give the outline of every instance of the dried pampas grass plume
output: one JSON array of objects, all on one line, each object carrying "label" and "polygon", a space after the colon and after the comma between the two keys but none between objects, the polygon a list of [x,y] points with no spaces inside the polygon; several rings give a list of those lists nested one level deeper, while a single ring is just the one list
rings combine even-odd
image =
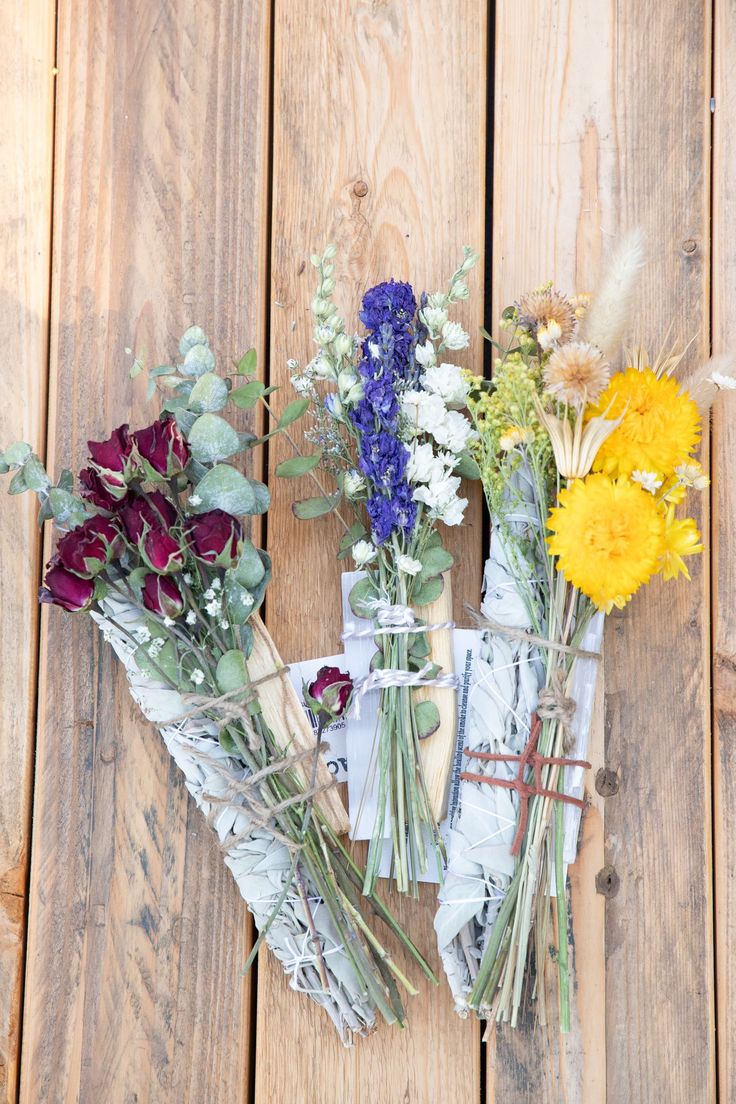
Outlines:
[{"label": "dried pampas grass plume", "polygon": [[630,327],[636,291],[644,261],[644,234],[640,228],[626,234],[615,250],[608,267],[587,311],[580,324],[579,338],[599,347],[608,358],[614,357],[617,352],[624,332]]}]

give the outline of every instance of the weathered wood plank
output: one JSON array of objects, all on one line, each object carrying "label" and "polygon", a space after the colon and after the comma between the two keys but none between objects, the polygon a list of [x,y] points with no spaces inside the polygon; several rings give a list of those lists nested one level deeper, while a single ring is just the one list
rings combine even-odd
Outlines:
[{"label": "weathered wood plank", "polygon": [[[161,741],[130,701],[122,672],[85,619],[45,610],[42,625],[41,689],[22,1088],[23,1101],[231,1101],[247,1099],[250,995],[240,975],[250,938],[246,912],[212,834],[193,807]],[[80,466],[87,440],[129,418],[140,423],[155,413],[128,378],[125,346],[158,361],[174,351],[177,336],[194,320],[206,328],[220,357],[236,355],[251,343],[263,349],[268,34],[268,4],[223,0],[205,5],[183,0],[164,6],[61,0],[59,12],[59,66],[53,259],[49,450],[52,466]]]},{"label": "weathered wood plank", "polygon": [[[616,147],[614,142],[612,91],[609,86],[614,38],[611,11],[576,0],[514,4],[502,0],[496,7],[495,72],[493,264],[492,317],[486,323],[495,330],[501,310],[523,292],[550,278],[565,292],[592,290],[607,243],[617,228],[615,204]],[[596,1104],[605,1100],[604,932],[602,899],[595,894],[595,874],[603,864],[603,808],[588,778],[593,804],[585,814],[580,854],[570,873],[573,904],[572,950],[574,1007],[571,1033],[563,1039],[559,1036],[556,981],[550,988],[547,999],[548,1027],[537,1026],[533,1010],[516,1031],[501,1027],[488,1047],[488,1098],[500,1104]],[[594,773],[602,764],[603,742],[602,708],[592,722],[590,756]]]},{"label": "weathered wood plank", "polygon": [[[700,5],[643,6],[626,1],[605,9],[569,0],[551,4],[498,4],[494,204],[494,304],[497,311],[527,285],[553,275],[559,284],[588,291],[606,246],[620,230],[640,223],[649,233],[651,256],[633,328],[660,342],[673,318],[677,338],[697,337],[691,355],[698,356],[707,345],[708,153],[708,12]],[[710,950],[709,851],[708,599],[707,562],[696,565],[693,585],[653,586],[607,627],[606,763],[621,775],[620,792],[605,803],[606,859],[618,872],[621,890],[606,906],[606,1003],[607,1092],[609,1101],[711,1099],[713,1091],[712,979]],[[581,1026],[577,1044],[569,1038],[556,1059],[554,1048],[532,1055],[533,1036],[502,1037],[494,1076],[498,1101],[603,1099],[599,1060],[592,1064]],[[603,1016],[599,951],[595,971],[578,972],[578,1006]],[[584,919],[585,933],[575,936],[580,964],[581,940],[600,939],[599,926]]]},{"label": "weathered wood plank", "polygon": [[[732,1031],[736,1015],[736,962],[733,955],[736,938],[736,764],[736,565],[733,549],[736,506],[736,397],[725,394],[715,402],[712,421],[712,569],[713,591],[714,854],[715,876],[717,999],[718,1081],[720,1100],[727,1101],[736,1098],[736,1050]],[[736,40],[736,5],[732,1],[714,5],[714,91],[712,253],[712,348],[714,354],[732,353],[736,326],[736,256],[733,249],[736,226],[736,189],[733,172],[736,149],[736,81],[732,61]]]},{"label": "weathered wood plank", "polygon": [[[0,448],[20,438],[42,450],[45,431],[46,378],[48,362],[48,309],[50,258],[55,29],[52,4],[22,1],[5,3],[0,11],[0,49],[4,62],[0,70],[0,111],[4,121],[0,131],[0,324],[4,349],[0,371],[3,399],[0,408]],[[9,499],[4,494],[0,509],[0,611],[2,638],[6,643],[0,671],[0,700],[3,704],[3,738],[0,742],[0,1100],[16,1102],[19,1058],[18,1050],[24,956],[24,929],[28,870],[32,767],[35,726],[38,614],[35,595],[39,579],[40,542],[33,503],[25,497]]]},{"label": "weathered wood plank", "polygon": [[[486,73],[486,4],[473,2],[460,7],[446,0],[337,3],[319,10],[303,0],[278,1],[275,8],[273,210],[271,374],[273,383],[288,384],[287,357],[296,356],[304,363],[312,356],[308,307],[313,290],[308,254],[333,239],[339,247],[337,300],[348,318],[355,318],[362,293],[371,283],[393,275],[433,289],[452,271],[461,245],[483,243]],[[261,957],[259,968],[256,1093],[259,1104],[314,1100],[329,1104],[436,1100],[438,1091],[468,1103],[480,1099],[478,1027],[455,1018],[447,989],[423,986],[421,997],[411,1002],[408,1031],[384,1029],[344,1052],[320,1012],[289,992],[280,973]],[[339,566],[334,559],[338,531],[326,523],[295,523],[288,504],[295,487],[276,484],[267,535],[275,569],[266,618],[285,661],[336,650],[340,628]],[[481,564],[479,503],[478,498],[453,546],[462,561],[452,580],[458,604],[477,599]],[[432,926],[435,892],[427,886],[420,903],[401,902],[396,909],[416,941],[437,963]],[[465,323],[474,334],[481,319],[480,274],[474,274]],[[285,455],[280,446],[272,450],[270,468]],[[480,370],[482,351],[476,341],[473,364]],[[300,618],[289,618],[287,612],[298,599]]]}]

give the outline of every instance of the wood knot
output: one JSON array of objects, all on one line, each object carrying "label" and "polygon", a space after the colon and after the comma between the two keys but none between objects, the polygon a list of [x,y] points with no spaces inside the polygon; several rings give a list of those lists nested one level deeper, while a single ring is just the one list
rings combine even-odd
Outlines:
[{"label": "wood knot", "polygon": [[691,238],[685,239],[682,244],[682,248],[685,253],[689,255],[694,254],[697,248],[697,244],[695,240]]},{"label": "wood knot", "polygon": [[619,779],[616,771],[606,768],[602,768],[597,771],[595,779],[595,787],[598,794],[604,797],[614,796],[619,791]]},{"label": "wood knot", "polygon": [[353,192],[356,197],[361,198],[366,197],[368,190],[368,184],[362,180],[355,181],[353,188]]},{"label": "wood knot", "polygon": [[612,899],[618,893],[620,886],[620,879],[614,867],[606,864],[598,873],[595,880],[596,888],[596,892],[602,895],[607,899]]}]

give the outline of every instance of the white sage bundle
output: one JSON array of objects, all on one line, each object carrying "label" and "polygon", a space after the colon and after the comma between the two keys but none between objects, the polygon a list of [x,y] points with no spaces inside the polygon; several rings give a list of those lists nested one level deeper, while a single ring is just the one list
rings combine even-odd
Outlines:
[{"label": "white sage bundle", "polygon": [[[468,769],[477,776],[504,780],[509,786],[462,779],[456,814],[447,840],[448,860],[435,921],[439,950],[458,1013],[466,1017],[471,1009],[469,998],[498,915],[517,867],[512,848],[519,821],[519,797],[512,785],[519,772],[518,760],[530,737],[532,720],[545,679],[544,647],[535,641],[540,622],[544,625],[544,605],[538,585],[544,565],[532,553],[539,545],[533,538],[526,543],[527,559],[520,560],[518,536],[540,530],[533,502],[532,483],[522,466],[513,478],[513,502],[502,524],[494,525],[484,575],[482,619],[495,627],[484,629],[468,705],[467,741]],[[594,659],[576,658],[568,691],[576,706],[571,722],[571,755],[583,760],[587,746],[597,671]],[[581,809],[565,804],[565,862],[574,862]],[[581,647],[595,653],[600,645],[603,619],[601,614],[592,620]],[[565,793],[578,799],[582,796],[584,770],[567,767]],[[539,604],[538,625],[533,625],[528,611],[537,597]],[[477,757],[477,753],[510,758],[491,760]]]},{"label": "white sage bundle", "polygon": [[[247,786],[248,771],[219,745],[217,722],[200,715],[187,716],[188,706],[181,694],[142,672],[135,662],[136,645],[123,630],[132,635],[144,621],[138,608],[108,596],[100,605],[106,616],[91,613],[126,669],[132,696],[148,720],[157,724],[169,752],[184,775],[186,787],[218,836],[226,862],[259,930],[271,921],[264,939],[282,965],[293,989],[308,995],[327,1011],[345,1044],[374,1028],[376,1020],[376,1009],[343,946],[323,900],[303,874],[301,885],[294,875],[293,851],[272,825],[260,823],[248,810]],[[304,903],[305,891],[309,904],[309,918]]]}]

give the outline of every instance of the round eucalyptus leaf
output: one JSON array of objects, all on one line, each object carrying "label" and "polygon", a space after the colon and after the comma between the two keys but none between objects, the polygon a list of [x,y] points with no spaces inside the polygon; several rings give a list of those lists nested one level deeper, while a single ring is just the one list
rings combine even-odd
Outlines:
[{"label": "round eucalyptus leaf", "polygon": [[188,329],[182,336],[179,343],[179,350],[181,355],[185,356],[192,347],[199,345],[208,346],[208,340],[207,336],[201,327],[194,325]]},{"label": "round eucalyptus leaf", "polygon": [[206,473],[197,485],[196,492],[200,500],[197,511],[201,513],[215,509],[219,509],[236,516],[243,515],[251,515],[259,512],[256,494],[251,481],[231,466],[224,464],[218,464]]},{"label": "round eucalyptus leaf", "polygon": [[414,706],[414,713],[417,729],[417,733],[420,739],[426,738],[436,732],[440,724],[440,715],[438,707],[434,702],[426,700],[418,703]]},{"label": "round eucalyptus leaf", "polygon": [[229,393],[227,385],[224,379],[209,370],[199,377],[189,396],[188,408],[198,413],[220,410],[226,405]]},{"label": "round eucalyptus leaf", "polygon": [[239,649],[233,649],[224,653],[217,664],[216,673],[217,686],[221,693],[226,694],[245,686],[247,682],[247,670],[245,657]]},{"label": "round eucalyptus leaf", "polygon": [[257,549],[248,538],[244,538],[242,552],[238,563],[229,573],[242,587],[251,588],[257,586],[264,577],[266,569]]},{"label": "round eucalyptus leaf", "polygon": [[188,441],[193,457],[201,463],[214,463],[224,459],[239,451],[241,447],[239,435],[229,422],[213,413],[204,413],[198,417],[189,431]]},{"label": "round eucalyptus leaf", "polygon": [[32,449],[30,445],[24,442],[15,442],[2,453],[2,461],[10,467],[22,465],[27,461],[32,454]]},{"label": "round eucalyptus leaf", "polygon": [[195,344],[188,349],[179,370],[183,375],[199,377],[215,369],[215,356],[207,344]]}]

